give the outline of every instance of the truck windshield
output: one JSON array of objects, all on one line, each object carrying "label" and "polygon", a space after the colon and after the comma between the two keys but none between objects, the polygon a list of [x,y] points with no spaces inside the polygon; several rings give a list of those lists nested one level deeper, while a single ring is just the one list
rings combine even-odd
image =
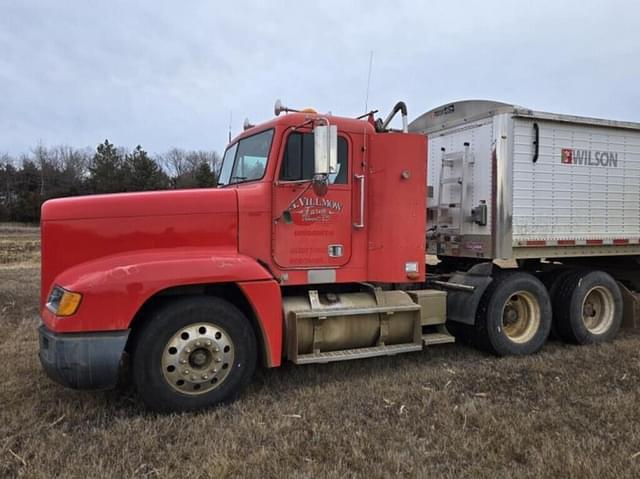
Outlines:
[{"label": "truck windshield", "polygon": [[228,147],[224,155],[219,181],[220,186],[261,179],[264,175],[265,170],[273,136],[273,128],[242,139]]}]

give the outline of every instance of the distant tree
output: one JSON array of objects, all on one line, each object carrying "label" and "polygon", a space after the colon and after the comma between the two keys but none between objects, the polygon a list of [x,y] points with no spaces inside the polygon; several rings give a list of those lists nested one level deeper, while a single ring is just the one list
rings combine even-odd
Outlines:
[{"label": "distant tree", "polygon": [[89,158],[88,153],[82,150],[74,149],[68,146],[60,146],[49,148],[40,145],[32,151],[32,160],[38,167],[40,175],[40,196],[43,201],[52,198],[71,196],[87,193],[86,177]]},{"label": "distant tree", "polygon": [[195,173],[195,179],[196,187],[201,188],[209,187],[213,187],[217,186],[217,177],[207,162],[202,162],[198,167]]},{"label": "distant tree", "polygon": [[171,187],[176,189],[193,188],[196,186],[194,165],[188,151],[177,148],[173,148],[160,158],[164,166],[169,172],[171,179]]},{"label": "distant tree", "polygon": [[131,154],[126,155],[124,167],[126,180],[125,181],[125,187],[127,191],[140,191],[164,189],[168,188],[170,183],[169,178],[156,161],[150,158],[145,150],[144,151],[139,144]]},{"label": "distant tree", "polygon": [[61,175],[59,179],[58,189],[60,194],[55,196],[74,196],[89,193],[87,182],[88,168],[91,160],[89,154],[86,150],[75,149],[68,146],[57,146],[54,151],[57,158]]},{"label": "distant tree", "polygon": [[40,144],[17,160],[6,154],[0,154],[0,221],[17,221],[34,222],[39,220],[40,208],[43,202],[51,198],[74,196],[83,194],[108,193],[127,191],[144,191],[171,188],[207,188],[216,186],[221,158],[214,151],[187,151],[175,148],[163,156],[152,157],[139,145],[129,154],[106,140],[97,146],[94,152],[65,146],[47,147]]},{"label": "distant tree", "polygon": [[40,193],[41,185],[41,175],[40,170],[36,164],[30,159],[23,160],[22,168],[17,172],[16,185],[17,192],[15,205],[11,214],[11,219],[15,221],[28,222],[36,221],[39,219],[40,207],[42,202],[42,198]]},{"label": "distant tree", "polygon": [[162,164],[172,178],[177,178],[182,176],[187,171],[188,167],[186,160],[186,154],[185,150],[177,148],[173,148],[163,155],[159,157]]},{"label": "distant tree", "polygon": [[120,192],[125,190],[125,175],[124,160],[122,155],[107,139],[105,142],[97,146],[96,151],[89,167],[89,180],[90,188],[92,193],[107,193]]},{"label": "distant tree", "polygon": [[11,220],[14,207],[17,200],[16,182],[17,180],[17,171],[13,164],[13,160],[6,154],[3,154],[0,158],[0,221],[7,221]]},{"label": "distant tree", "polygon": [[217,180],[220,162],[220,157],[215,151],[187,151],[174,148],[161,157],[162,162],[171,175],[171,187],[179,189],[187,188],[210,187],[215,187],[217,184]]},{"label": "distant tree", "polygon": [[217,186],[218,177],[221,166],[221,158],[217,152],[213,151],[198,151],[194,152],[199,159],[199,165],[206,163],[213,176],[213,180],[210,182],[210,186]]},{"label": "distant tree", "polygon": [[49,183],[45,179],[45,174],[50,173],[54,169],[49,159],[47,150],[42,144],[38,144],[32,151],[33,155],[33,162],[37,165],[40,176],[40,180],[39,193],[41,198],[45,198],[45,183]]}]

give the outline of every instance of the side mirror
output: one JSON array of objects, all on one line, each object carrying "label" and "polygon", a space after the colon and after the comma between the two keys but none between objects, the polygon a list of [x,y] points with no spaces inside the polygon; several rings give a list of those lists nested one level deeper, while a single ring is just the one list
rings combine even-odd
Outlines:
[{"label": "side mirror", "polygon": [[337,172],[337,125],[315,126],[314,131],[314,177],[321,176],[326,176]]}]

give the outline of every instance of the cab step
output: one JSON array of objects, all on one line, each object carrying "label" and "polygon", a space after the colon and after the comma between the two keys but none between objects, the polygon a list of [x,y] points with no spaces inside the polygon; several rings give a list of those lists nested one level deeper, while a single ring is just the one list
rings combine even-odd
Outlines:
[{"label": "cab step", "polygon": [[422,335],[422,341],[425,347],[426,346],[441,344],[451,343],[455,342],[455,337],[449,334],[445,333],[429,333]]},{"label": "cab step", "polygon": [[376,346],[372,347],[314,353],[298,355],[294,362],[296,364],[323,363],[356,359],[360,359],[381,356],[386,356],[415,351],[419,351],[423,348],[422,344],[407,343],[409,344],[403,344]]}]

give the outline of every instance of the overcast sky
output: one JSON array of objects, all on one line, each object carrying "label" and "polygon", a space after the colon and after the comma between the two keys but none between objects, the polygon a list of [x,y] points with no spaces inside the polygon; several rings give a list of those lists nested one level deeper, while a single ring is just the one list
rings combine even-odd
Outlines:
[{"label": "overcast sky", "polygon": [[369,104],[385,115],[397,100],[407,101],[410,119],[434,107],[453,100],[476,98],[502,100],[535,109],[640,122],[640,3],[632,1],[492,1],[322,1],[260,2],[178,1],[0,0],[0,151],[16,155],[27,151],[39,142],[48,145],[94,146],[106,138],[118,145],[132,147],[138,144],[157,154],[171,147],[223,150],[227,139],[230,115],[233,135],[240,131],[245,117],[256,123],[271,118],[276,97],[291,107],[310,106],[336,114],[355,115],[364,112],[370,51],[374,52]]}]

